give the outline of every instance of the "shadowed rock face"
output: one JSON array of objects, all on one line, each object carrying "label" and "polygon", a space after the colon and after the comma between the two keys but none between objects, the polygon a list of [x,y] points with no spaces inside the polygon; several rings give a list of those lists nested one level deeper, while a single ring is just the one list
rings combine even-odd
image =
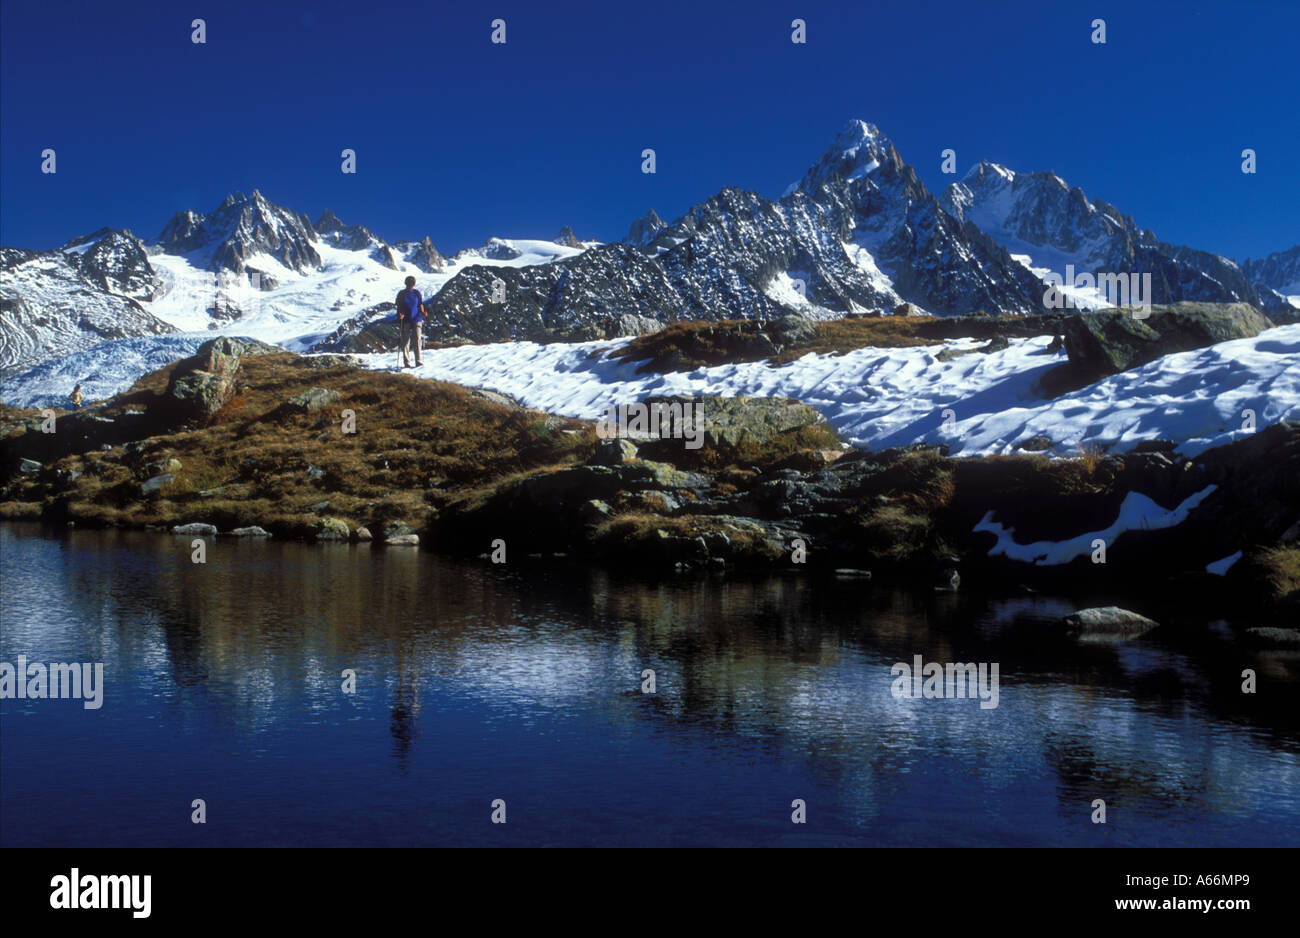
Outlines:
[{"label": "shadowed rock face", "polygon": [[1135,319],[1130,312],[1114,310],[1086,312],[1064,319],[1065,346],[1072,369],[1079,380],[1090,381],[1146,364],[1168,354],[1202,348],[1228,340],[1252,337],[1275,325],[1254,308],[1243,303],[1225,304],[1181,303],[1170,306],[1152,308],[1147,319]]}]

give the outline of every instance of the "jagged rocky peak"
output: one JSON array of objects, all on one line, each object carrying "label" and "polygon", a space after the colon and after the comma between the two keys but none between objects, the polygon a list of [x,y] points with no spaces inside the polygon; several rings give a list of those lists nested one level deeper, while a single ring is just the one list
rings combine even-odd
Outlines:
[{"label": "jagged rocky peak", "polygon": [[84,281],[107,292],[136,299],[151,300],[161,295],[164,289],[162,281],[148,260],[148,249],[130,230],[102,228],[90,234],[69,240],[58,250]]},{"label": "jagged rocky peak", "polygon": [[560,229],[558,234],[552,239],[554,243],[573,248],[583,248],[582,242],[578,239],[570,226],[566,225]]},{"label": "jagged rocky peak", "polygon": [[[962,180],[949,186],[940,199],[944,209],[958,219],[970,221],[990,235],[1008,237],[1033,245],[1048,247],[1071,254],[1093,254],[1107,242],[1118,237],[1137,239],[1141,234],[1135,225],[1116,208],[1099,200],[1090,200],[1081,188],[1071,186],[1053,172],[1015,172],[999,164],[983,161],[975,166]],[[1080,260],[1101,261],[1100,257],[1086,256]]]},{"label": "jagged rocky peak", "polygon": [[380,239],[364,225],[345,225],[332,210],[326,209],[312,227],[314,231],[330,244],[348,250],[363,250],[380,244]]},{"label": "jagged rocky peak", "polygon": [[861,120],[850,120],[839,132],[815,165],[806,172],[797,189],[811,196],[824,184],[838,180],[851,181],[869,176],[882,166],[888,166],[901,171],[907,167],[889,139],[884,136],[875,125]]},{"label": "jagged rocky peak", "polygon": [[273,204],[255,189],[247,196],[238,192],[230,193],[212,213],[203,215],[190,211],[180,212],[166,225],[156,242],[166,253],[179,254],[201,253],[208,269],[243,273],[249,259],[259,254],[269,255],[290,269],[303,273],[320,269],[322,261],[313,243],[318,240],[316,232],[304,216]]},{"label": "jagged rocky peak", "polygon": [[407,261],[426,273],[434,273],[444,271],[447,262],[434,245],[427,234],[422,241],[404,246]]},{"label": "jagged rocky peak", "polygon": [[654,209],[650,209],[644,216],[635,220],[630,227],[626,242],[636,246],[645,246],[655,238],[667,226]]}]

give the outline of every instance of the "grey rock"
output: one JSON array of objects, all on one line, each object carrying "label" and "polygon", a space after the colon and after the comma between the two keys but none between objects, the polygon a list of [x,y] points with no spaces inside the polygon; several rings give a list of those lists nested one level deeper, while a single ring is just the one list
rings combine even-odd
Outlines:
[{"label": "grey rock", "polygon": [[1120,639],[1137,637],[1157,627],[1159,623],[1133,612],[1114,606],[1088,608],[1066,616],[1062,621],[1068,633],[1083,638],[1104,638]]},{"label": "grey rock", "polygon": [[188,524],[175,525],[170,529],[172,534],[177,535],[210,536],[214,536],[218,534],[218,530],[215,525],[204,523],[186,523]]},{"label": "grey rock", "polygon": [[140,491],[142,495],[148,495],[161,490],[173,484],[175,480],[175,476],[170,473],[165,473],[146,480],[140,486]]},{"label": "grey rock", "polygon": [[327,406],[338,401],[340,397],[338,392],[317,387],[313,387],[289,399],[287,404],[290,409],[305,413],[318,411]]},{"label": "grey rock", "polygon": [[636,460],[638,455],[637,447],[628,439],[606,439],[597,441],[593,456],[590,461],[590,465],[616,466]]},{"label": "grey rock", "polygon": [[1253,337],[1275,325],[1256,309],[1244,303],[1221,304],[1184,302],[1168,306],[1153,306],[1145,319],[1136,319],[1131,311],[1109,310],[1079,313],[1064,320],[1065,347],[1072,367],[1079,376],[1094,379],[1135,368],[1168,354],[1198,349],[1233,339]]},{"label": "grey rock", "polygon": [[229,532],[230,536],[241,537],[264,538],[271,537],[271,533],[258,526],[249,526],[245,527],[236,528]]}]

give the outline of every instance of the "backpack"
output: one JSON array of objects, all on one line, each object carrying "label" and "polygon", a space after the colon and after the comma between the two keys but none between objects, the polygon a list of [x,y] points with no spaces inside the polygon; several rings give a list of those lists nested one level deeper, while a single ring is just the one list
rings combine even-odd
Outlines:
[{"label": "backpack", "polygon": [[397,316],[399,320],[404,320],[408,315],[409,311],[406,304],[407,289],[404,288],[398,292],[395,303]]}]

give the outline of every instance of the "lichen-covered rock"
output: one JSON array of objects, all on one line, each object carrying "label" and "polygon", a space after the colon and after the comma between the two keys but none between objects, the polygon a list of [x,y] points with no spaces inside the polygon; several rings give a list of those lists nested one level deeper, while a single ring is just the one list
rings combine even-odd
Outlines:
[{"label": "lichen-covered rock", "polygon": [[415,533],[414,529],[403,521],[397,520],[386,523],[383,527],[383,535],[386,541],[411,535]]},{"label": "lichen-covered rock", "polygon": [[419,535],[412,533],[385,538],[385,544],[389,546],[419,546]]},{"label": "lichen-covered rock", "polygon": [[278,350],[264,343],[224,336],[203,343],[193,356],[180,362],[173,370],[159,408],[169,417],[184,420],[206,420],[222,409],[234,397],[241,359],[244,355]]},{"label": "lichen-covered rock", "polygon": [[[762,444],[785,432],[802,427],[825,424],[825,418],[811,406],[790,398],[701,396],[697,397],[649,397],[644,403],[653,409],[657,405],[664,407],[680,406],[682,414],[703,422],[702,446],[717,450],[732,450],[744,443]],[[661,416],[660,427],[673,426],[672,422]],[[700,429],[691,421],[687,433]],[[677,411],[660,411],[664,415]]]},{"label": "lichen-covered rock", "polygon": [[312,533],[314,538],[319,541],[349,540],[351,533],[349,526],[342,520],[330,517],[318,520],[312,526]]},{"label": "lichen-covered rock", "polygon": [[215,525],[204,523],[186,523],[188,524],[176,525],[171,528],[171,533],[177,535],[208,536],[214,536],[218,534],[218,530]]}]

